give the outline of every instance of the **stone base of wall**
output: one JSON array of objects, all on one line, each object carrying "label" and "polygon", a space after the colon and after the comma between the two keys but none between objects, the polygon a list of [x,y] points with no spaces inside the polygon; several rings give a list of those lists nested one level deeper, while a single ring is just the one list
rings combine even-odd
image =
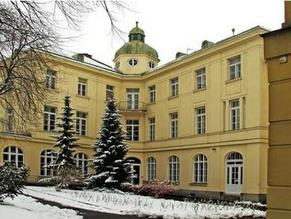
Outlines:
[{"label": "stone base of wall", "polygon": [[242,193],[239,195],[235,195],[227,194],[223,192],[207,191],[202,191],[184,190],[179,190],[175,192],[174,196],[178,198],[179,199],[185,199],[190,198],[188,199],[195,198],[210,199],[219,200],[234,201],[238,200],[243,201],[252,201],[257,202],[266,203],[266,194],[254,194]]}]

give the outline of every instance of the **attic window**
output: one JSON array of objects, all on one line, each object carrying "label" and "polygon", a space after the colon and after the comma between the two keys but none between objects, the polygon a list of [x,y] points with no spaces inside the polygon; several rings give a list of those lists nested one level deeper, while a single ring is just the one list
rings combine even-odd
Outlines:
[{"label": "attic window", "polygon": [[129,65],[132,66],[136,66],[138,62],[138,60],[136,59],[130,59],[128,62]]},{"label": "attic window", "polygon": [[149,63],[148,61],[149,68],[153,69],[155,67],[155,63],[151,61]]}]

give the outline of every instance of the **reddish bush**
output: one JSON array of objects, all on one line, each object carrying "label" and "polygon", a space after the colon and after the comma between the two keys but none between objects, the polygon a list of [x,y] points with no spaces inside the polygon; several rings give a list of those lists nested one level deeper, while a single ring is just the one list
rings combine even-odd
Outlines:
[{"label": "reddish bush", "polygon": [[145,195],[152,196],[156,198],[160,198],[170,194],[174,192],[174,189],[170,182],[166,181],[162,181],[154,180],[153,181],[149,181],[145,183],[142,185],[136,185],[128,184],[124,187],[124,191],[128,192],[132,192],[139,195]]}]

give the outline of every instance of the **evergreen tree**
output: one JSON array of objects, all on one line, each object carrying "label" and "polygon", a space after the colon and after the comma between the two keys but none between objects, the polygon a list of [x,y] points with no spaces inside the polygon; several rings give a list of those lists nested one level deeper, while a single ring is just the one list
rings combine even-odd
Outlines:
[{"label": "evergreen tree", "polygon": [[93,150],[95,151],[95,158],[93,162],[95,171],[95,175],[91,176],[89,180],[89,188],[103,187],[110,188],[120,188],[123,183],[128,181],[130,174],[130,164],[125,160],[125,156],[128,150],[128,146],[125,142],[125,138],[124,133],[121,126],[120,120],[120,116],[114,99],[108,99],[107,105],[103,119],[103,123],[99,133],[100,133],[100,137],[93,146]]},{"label": "evergreen tree", "polygon": [[58,147],[59,149],[56,160],[50,165],[50,167],[57,168],[57,172],[61,179],[61,181],[57,188],[60,189],[63,187],[67,187],[71,177],[73,176],[76,171],[76,165],[73,156],[74,148],[78,145],[75,143],[78,139],[74,137],[75,132],[73,130],[74,128],[72,116],[73,115],[72,110],[70,106],[70,96],[66,95],[64,99],[64,104],[63,111],[60,118],[60,123],[57,125],[59,129],[58,131],[59,135],[55,137],[57,142],[54,147]]},{"label": "evergreen tree", "polygon": [[24,186],[25,181],[28,176],[29,169],[22,167],[19,168],[14,165],[10,163],[5,163],[4,165],[0,166],[0,202],[1,202],[6,198],[8,197],[13,198],[22,192],[22,189]]}]

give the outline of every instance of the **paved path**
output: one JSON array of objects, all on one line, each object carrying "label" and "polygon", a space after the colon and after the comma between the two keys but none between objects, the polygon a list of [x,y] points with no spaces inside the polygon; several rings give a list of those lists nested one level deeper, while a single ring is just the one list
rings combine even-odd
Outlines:
[{"label": "paved path", "polygon": [[123,215],[113,214],[101,212],[93,211],[84,209],[76,208],[69,206],[65,206],[59,203],[54,202],[34,197],[32,197],[38,200],[39,202],[53,206],[58,206],[56,207],[63,208],[72,209],[78,212],[78,216],[79,215],[83,216],[83,219],[143,219],[146,217],[140,217],[133,215]]}]

